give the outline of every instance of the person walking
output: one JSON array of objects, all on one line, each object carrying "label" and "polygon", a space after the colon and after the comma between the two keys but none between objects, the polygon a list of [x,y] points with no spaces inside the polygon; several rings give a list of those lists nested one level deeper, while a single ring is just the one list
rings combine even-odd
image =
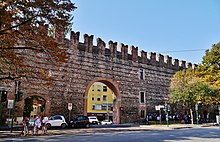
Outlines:
[{"label": "person walking", "polygon": [[41,118],[40,114],[38,114],[35,120],[35,123],[34,123],[36,130],[36,134],[38,134],[38,132],[41,126]]},{"label": "person walking", "polygon": [[46,116],[44,116],[42,120],[42,132],[43,134],[47,134],[47,127],[48,117]]},{"label": "person walking", "polygon": [[22,131],[21,133],[25,136],[29,133],[29,119],[30,121],[29,117],[26,116],[23,120]]}]

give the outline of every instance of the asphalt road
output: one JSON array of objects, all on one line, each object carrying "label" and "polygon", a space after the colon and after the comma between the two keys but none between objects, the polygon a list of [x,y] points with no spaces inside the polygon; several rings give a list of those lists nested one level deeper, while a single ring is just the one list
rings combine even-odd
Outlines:
[{"label": "asphalt road", "polygon": [[14,138],[0,139],[0,141],[32,141],[30,142],[39,141],[48,141],[59,142],[63,141],[76,142],[220,142],[220,128],[216,127],[204,127],[202,128],[178,129],[176,130],[155,130],[145,131],[141,130],[135,131],[107,131],[90,133],[69,134],[61,135],[56,135],[29,137],[22,137]]}]

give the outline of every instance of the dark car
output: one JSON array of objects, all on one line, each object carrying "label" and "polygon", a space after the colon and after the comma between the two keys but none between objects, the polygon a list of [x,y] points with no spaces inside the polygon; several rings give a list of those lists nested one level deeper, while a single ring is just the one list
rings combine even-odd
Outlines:
[{"label": "dark car", "polygon": [[80,115],[82,116],[77,116],[75,119],[71,120],[70,119],[69,126],[69,127],[73,127],[77,128],[80,127],[84,127],[89,128],[90,126],[89,118],[86,116]]}]

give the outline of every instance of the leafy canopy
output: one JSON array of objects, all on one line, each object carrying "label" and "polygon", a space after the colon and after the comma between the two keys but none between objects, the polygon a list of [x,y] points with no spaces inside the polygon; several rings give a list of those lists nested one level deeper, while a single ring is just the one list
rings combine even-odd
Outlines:
[{"label": "leafy canopy", "polygon": [[176,73],[172,79],[171,83],[170,92],[169,96],[170,98],[171,103],[181,102],[186,105],[191,106],[199,102],[206,104],[212,103],[213,99],[215,99],[218,93],[218,90],[215,88],[205,83],[199,78],[196,75],[196,71],[192,69],[188,68],[190,69],[183,70]]},{"label": "leafy canopy", "polygon": [[55,62],[60,61],[65,61],[66,56],[60,47],[62,46],[62,42],[54,38],[54,34],[58,37],[62,35],[62,32],[60,34],[59,32],[55,33],[54,30],[58,31],[68,31],[72,25],[72,21],[73,17],[71,13],[76,7],[74,5],[70,0],[0,0],[0,75],[0,79],[14,79],[21,76],[26,74],[28,70],[25,70],[24,61],[22,54],[18,55],[21,50],[30,50],[37,53],[43,53],[47,54],[51,61]]},{"label": "leafy canopy", "polygon": [[172,79],[171,84],[170,90],[170,94],[171,102],[179,102],[179,101],[184,103],[193,104],[197,103],[199,101],[206,104],[216,104],[220,103],[220,96],[219,92],[220,88],[220,43],[218,43],[213,45],[211,50],[207,50],[205,56],[203,56],[203,60],[201,64],[193,70],[192,69],[188,69],[177,72]]}]

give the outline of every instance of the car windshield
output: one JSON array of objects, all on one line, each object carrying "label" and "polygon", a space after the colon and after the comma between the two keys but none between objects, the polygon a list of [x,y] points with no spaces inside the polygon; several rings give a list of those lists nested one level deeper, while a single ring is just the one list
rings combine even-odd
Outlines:
[{"label": "car windshield", "polygon": [[95,118],[89,118],[92,119],[97,119]]}]

